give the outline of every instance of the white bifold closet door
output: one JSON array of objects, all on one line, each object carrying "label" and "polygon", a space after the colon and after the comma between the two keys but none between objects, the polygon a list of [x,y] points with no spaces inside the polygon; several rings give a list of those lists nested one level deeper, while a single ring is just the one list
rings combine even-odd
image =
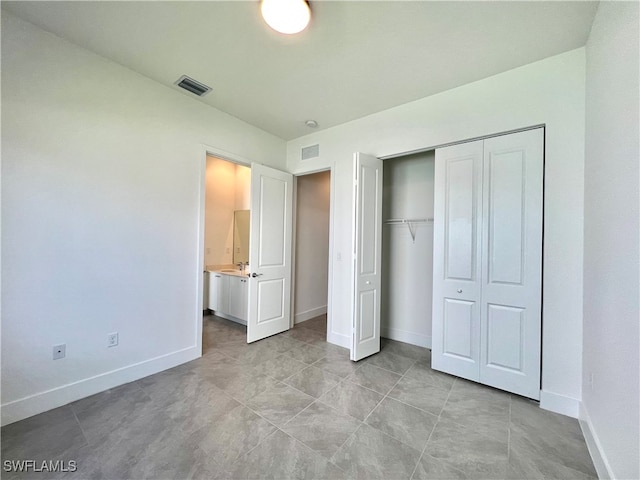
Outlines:
[{"label": "white bifold closet door", "polygon": [[543,191],[543,128],[436,149],[434,215],[434,274],[432,367],[436,369],[531,398],[539,399],[540,383],[542,237]]},{"label": "white bifold closet door", "polygon": [[383,170],[382,161],[378,158],[357,152],[354,156],[354,223],[353,232],[354,280],[352,342],[350,356],[351,360],[357,361],[380,351],[380,328],[382,237],[382,183]]}]

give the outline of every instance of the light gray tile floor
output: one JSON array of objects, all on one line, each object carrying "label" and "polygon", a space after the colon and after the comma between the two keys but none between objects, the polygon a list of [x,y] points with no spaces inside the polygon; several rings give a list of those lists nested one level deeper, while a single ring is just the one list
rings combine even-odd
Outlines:
[{"label": "light gray tile floor", "polygon": [[591,479],[597,477],[577,420],[539,409],[538,403],[431,370],[429,350],[383,338],[381,353],[355,364],[349,360],[349,350],[326,343],[326,318],[322,316],[300,324],[290,331],[247,346],[245,327],[208,315],[204,317],[203,358],[1,428],[2,460],[75,460],[79,470],[65,473],[2,473],[2,478],[141,479],[252,479],[256,478],[399,479]]}]

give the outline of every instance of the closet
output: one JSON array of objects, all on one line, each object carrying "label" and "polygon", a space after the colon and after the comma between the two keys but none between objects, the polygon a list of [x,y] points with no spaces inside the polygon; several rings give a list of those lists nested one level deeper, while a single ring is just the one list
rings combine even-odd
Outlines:
[{"label": "closet", "polygon": [[435,151],[435,161],[432,368],[531,398],[539,399],[540,382],[543,182],[544,129],[538,128],[442,148]]},{"label": "closet", "polygon": [[398,157],[383,161],[382,247],[381,336],[387,338],[425,347],[431,348],[432,279],[433,247],[434,151],[430,151]]}]

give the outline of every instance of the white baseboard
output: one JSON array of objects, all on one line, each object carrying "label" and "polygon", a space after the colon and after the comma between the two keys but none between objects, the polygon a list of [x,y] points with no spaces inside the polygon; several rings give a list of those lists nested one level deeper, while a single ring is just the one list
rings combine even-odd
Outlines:
[{"label": "white baseboard", "polygon": [[418,334],[414,332],[391,328],[381,328],[381,335],[382,337],[430,349],[432,345],[432,337],[427,335]]},{"label": "white baseboard", "polygon": [[580,401],[576,399],[551,392],[540,390],[540,408],[568,416],[574,418],[578,418]]},{"label": "white baseboard", "polygon": [[233,316],[222,313],[217,311],[213,311],[215,316],[229,320],[242,325],[247,326],[247,321]]},{"label": "white baseboard", "polygon": [[351,337],[347,335],[339,334],[334,332],[328,331],[327,341],[330,343],[349,349],[351,348]]},{"label": "white baseboard", "polygon": [[327,313],[327,305],[323,306],[312,309],[302,312],[295,314],[294,319],[294,323],[297,324],[314,318]]},{"label": "white baseboard", "polygon": [[599,479],[611,479],[615,478],[610,465],[597,435],[595,431],[586,407],[583,402],[580,402],[579,415],[579,421],[581,429]]},{"label": "white baseboard", "polygon": [[142,378],[196,359],[201,356],[197,346],[192,346],[187,348],[158,357],[101,374],[6,403],[1,406],[1,426],[6,425],[67,404],[92,395]]},{"label": "white baseboard", "polygon": [[[381,335],[382,337],[431,349],[432,337],[413,333],[397,329],[381,329]],[[351,348],[351,336],[340,334],[333,332],[328,332],[328,342],[334,344],[347,348]]]}]

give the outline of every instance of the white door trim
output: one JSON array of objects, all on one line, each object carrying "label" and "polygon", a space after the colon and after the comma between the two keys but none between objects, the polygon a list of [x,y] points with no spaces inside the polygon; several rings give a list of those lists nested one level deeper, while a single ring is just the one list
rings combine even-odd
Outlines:
[{"label": "white door trim", "polygon": [[334,225],[335,186],[335,162],[332,162],[329,168],[330,172],[330,194],[329,217],[329,242],[328,257],[329,261],[328,272],[328,287],[327,310],[327,342],[335,344],[339,344],[337,339],[335,337],[333,326],[334,326],[333,317],[333,285],[334,263],[334,236],[335,232]]}]

